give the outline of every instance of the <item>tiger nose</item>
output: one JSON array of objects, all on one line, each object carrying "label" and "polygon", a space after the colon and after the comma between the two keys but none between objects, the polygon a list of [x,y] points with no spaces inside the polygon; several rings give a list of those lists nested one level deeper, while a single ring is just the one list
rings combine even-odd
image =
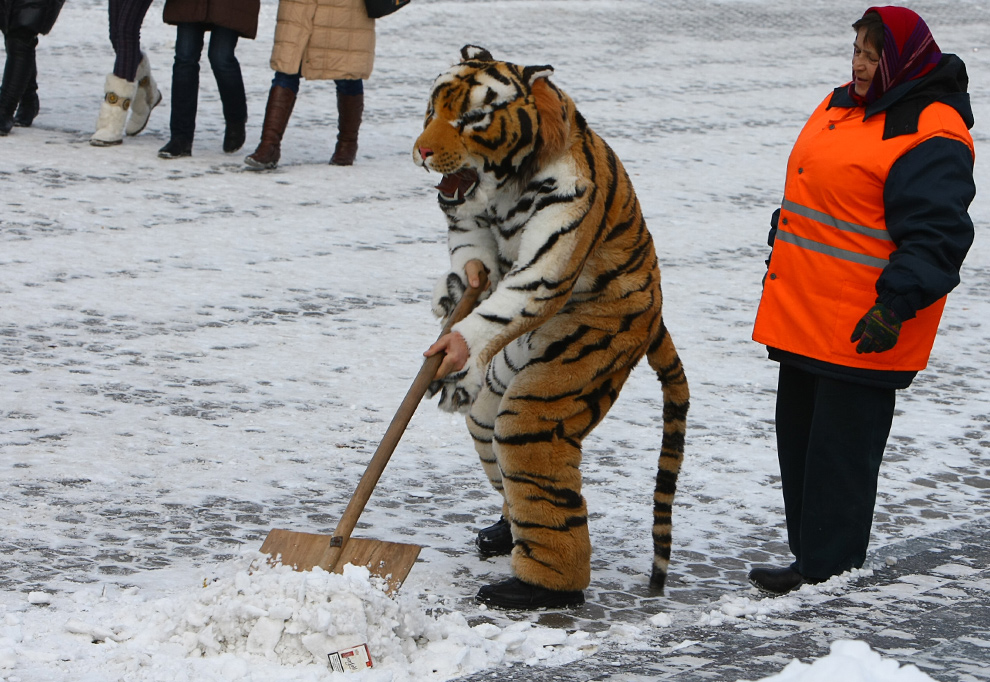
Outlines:
[{"label": "tiger nose", "polygon": [[418,147],[418,151],[422,159],[424,160],[433,155],[433,150],[428,148],[422,147]]}]

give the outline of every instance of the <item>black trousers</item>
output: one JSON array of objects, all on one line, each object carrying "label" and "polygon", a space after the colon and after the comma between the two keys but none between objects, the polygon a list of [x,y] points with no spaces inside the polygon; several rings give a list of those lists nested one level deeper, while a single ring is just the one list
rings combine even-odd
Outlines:
[{"label": "black trousers", "polygon": [[198,106],[200,63],[206,32],[210,32],[208,58],[218,86],[225,122],[242,123],[247,120],[246,94],[239,63],[234,53],[240,36],[233,29],[201,23],[179,23],[177,27],[175,53],[172,74],[170,133],[173,139],[193,141]]},{"label": "black trousers", "polygon": [[4,37],[6,56],[2,85],[0,85],[0,112],[11,117],[24,94],[33,94],[37,89],[37,73],[35,52],[38,41],[37,33],[30,29],[18,28],[8,30]]},{"label": "black trousers", "polygon": [[792,567],[806,577],[824,579],[863,565],[868,547],[877,490],[879,470],[892,421],[895,404],[895,389],[871,387],[816,375],[786,364],[780,364],[776,411],[776,432],[789,545],[796,559]]}]

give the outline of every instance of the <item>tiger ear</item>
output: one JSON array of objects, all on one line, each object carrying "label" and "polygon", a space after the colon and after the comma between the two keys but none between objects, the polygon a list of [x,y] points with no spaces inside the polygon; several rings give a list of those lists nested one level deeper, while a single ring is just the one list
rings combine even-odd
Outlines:
[{"label": "tiger ear", "polygon": [[462,61],[495,61],[492,55],[487,49],[473,45],[466,45],[462,47],[460,52]]},{"label": "tiger ear", "polygon": [[544,164],[560,155],[566,147],[570,129],[567,106],[561,92],[544,76],[536,79],[531,86],[531,91],[539,118],[539,127],[538,134],[541,141],[539,152],[539,161]]},{"label": "tiger ear", "polygon": [[549,65],[544,65],[542,66],[525,66],[523,69],[523,79],[531,88],[538,80],[548,78],[554,71],[553,67]]}]

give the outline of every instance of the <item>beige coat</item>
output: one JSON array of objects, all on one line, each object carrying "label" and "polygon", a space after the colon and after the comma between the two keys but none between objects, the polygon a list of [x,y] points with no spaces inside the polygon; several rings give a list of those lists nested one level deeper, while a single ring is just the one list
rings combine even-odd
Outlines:
[{"label": "beige coat", "polygon": [[304,78],[310,80],[343,79],[366,79],[372,74],[375,45],[375,21],[368,17],[363,0],[279,0],[275,40],[270,63],[273,70],[289,74],[301,73]]}]

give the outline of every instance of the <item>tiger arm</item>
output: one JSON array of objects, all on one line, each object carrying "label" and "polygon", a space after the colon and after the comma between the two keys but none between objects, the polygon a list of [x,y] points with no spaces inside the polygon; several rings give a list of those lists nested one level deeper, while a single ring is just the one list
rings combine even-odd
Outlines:
[{"label": "tiger arm", "polygon": [[[431,309],[438,318],[445,318],[450,314],[469,284],[469,276],[476,265],[468,265],[473,261],[479,261],[487,271],[490,283],[489,291],[498,284],[498,251],[494,236],[488,227],[473,225],[464,228],[462,221],[449,220],[448,229],[448,247],[451,264],[451,269],[437,281],[433,291]],[[485,293],[482,298],[489,295]]]},{"label": "tiger arm", "polygon": [[601,211],[592,212],[586,195],[571,203],[552,203],[529,219],[522,236],[519,258],[495,291],[466,318],[452,327],[451,334],[459,334],[467,345],[469,356],[461,371],[447,377],[448,386],[440,407],[454,411],[467,409],[480,390],[488,362],[511,341],[540,326],[560,310],[567,302],[584,263],[596,242],[597,225],[601,222]]}]

